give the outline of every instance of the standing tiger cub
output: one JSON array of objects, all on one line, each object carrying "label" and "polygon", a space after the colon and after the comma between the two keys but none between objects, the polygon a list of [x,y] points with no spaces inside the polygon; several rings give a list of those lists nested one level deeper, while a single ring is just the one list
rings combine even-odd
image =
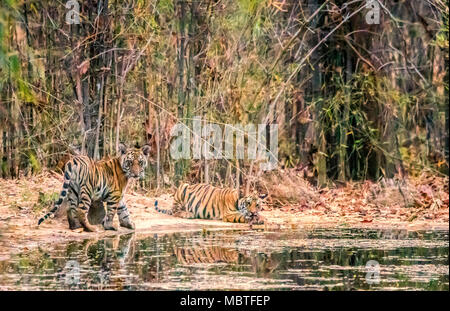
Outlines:
[{"label": "standing tiger cub", "polygon": [[38,225],[40,225],[43,221],[56,212],[66,196],[68,196],[69,202],[69,207],[67,211],[67,215],[70,229],[75,229],[79,227],[77,220],[86,231],[92,232],[96,231],[96,227],[90,224],[87,217],[92,202],[99,200],[106,203],[107,207],[106,216],[103,221],[103,226],[105,230],[118,230],[113,225],[113,219],[117,211],[120,225],[130,229],[134,229],[134,225],[129,218],[129,213],[123,199],[129,179],[143,177],[144,171],[147,164],[147,158],[150,152],[150,145],[145,145],[141,148],[128,148],[124,145],[120,144],[119,149],[120,155],[114,158],[95,161],[86,156],[76,156],[67,162],[65,166],[63,188],[59,198],[52,210],[39,220]]},{"label": "standing tiger cub", "polygon": [[237,190],[229,188],[219,188],[206,184],[198,184],[194,185],[182,184],[178,188],[174,196],[174,204],[171,210],[160,209],[157,204],[157,200],[155,203],[155,209],[159,212],[185,218],[219,219],[225,222],[230,222],[256,224],[263,224],[264,222],[259,215],[260,207],[260,199],[264,199],[266,195],[258,196],[260,197],[250,196],[240,198]]}]

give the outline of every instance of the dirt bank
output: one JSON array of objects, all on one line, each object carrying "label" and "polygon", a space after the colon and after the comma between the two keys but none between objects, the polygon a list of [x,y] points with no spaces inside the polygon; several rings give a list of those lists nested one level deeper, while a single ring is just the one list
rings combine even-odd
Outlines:
[{"label": "dirt bank", "polygon": [[[424,210],[398,206],[394,208],[369,202],[360,202],[361,193],[350,192],[340,196],[336,194],[345,190],[334,190],[333,204],[325,198],[331,194],[326,193],[317,191],[318,202],[305,202],[301,205],[285,203],[283,207],[275,207],[272,198],[264,208],[262,215],[267,220],[265,225],[254,227],[268,230],[289,229],[296,229],[333,226],[396,229],[420,230],[449,229],[448,204],[423,211]],[[10,255],[49,243],[59,243],[70,240],[95,239],[132,231],[121,227],[118,232],[104,231],[93,233],[69,230],[64,212],[53,219],[49,219],[38,227],[37,220],[51,205],[62,184],[62,176],[48,172],[33,177],[16,180],[0,180],[0,260],[8,258]],[[158,213],[153,208],[156,199],[162,208],[171,206],[172,198],[170,194],[164,194],[156,197],[150,193],[138,193],[131,190],[125,195],[132,218],[136,225],[136,234],[140,236],[156,233],[164,233],[196,230],[249,229],[249,225],[225,223],[220,221],[182,219]],[[346,194],[348,202],[343,202]]]}]

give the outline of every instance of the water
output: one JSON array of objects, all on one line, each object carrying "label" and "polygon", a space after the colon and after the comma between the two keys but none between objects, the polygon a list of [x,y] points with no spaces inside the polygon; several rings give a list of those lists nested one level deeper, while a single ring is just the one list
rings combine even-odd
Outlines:
[{"label": "water", "polygon": [[17,255],[7,261],[0,262],[0,289],[39,290],[73,289],[78,290],[209,290],[213,289],[236,290],[404,290],[449,290],[449,250],[448,231],[425,231],[411,232],[395,230],[316,229],[311,231],[227,231],[156,235],[140,239],[131,234],[95,241],[89,240],[45,247]]}]

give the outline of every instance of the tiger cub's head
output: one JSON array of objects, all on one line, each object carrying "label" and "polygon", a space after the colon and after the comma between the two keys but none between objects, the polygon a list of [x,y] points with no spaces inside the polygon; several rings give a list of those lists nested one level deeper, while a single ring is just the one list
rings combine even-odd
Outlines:
[{"label": "tiger cub's head", "polygon": [[267,194],[259,194],[255,192],[253,194],[242,198],[238,200],[238,208],[241,213],[249,220],[257,219],[259,217],[259,213],[261,209],[262,200],[266,197],[267,197]]},{"label": "tiger cub's head", "polygon": [[150,145],[146,144],[141,148],[133,147],[135,148],[127,148],[124,144],[120,144],[119,147],[120,159],[120,163],[121,167],[127,178],[143,178],[145,169],[148,163],[148,157],[150,153]]}]

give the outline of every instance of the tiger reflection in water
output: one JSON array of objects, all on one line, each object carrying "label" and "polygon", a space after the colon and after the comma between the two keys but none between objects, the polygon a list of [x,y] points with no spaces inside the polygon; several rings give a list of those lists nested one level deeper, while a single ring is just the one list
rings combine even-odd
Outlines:
[{"label": "tiger reflection in water", "polygon": [[238,263],[240,254],[237,250],[231,249],[226,248],[218,246],[210,246],[208,247],[174,247],[174,255],[176,256],[178,263],[186,265],[201,263],[209,264],[212,263]]},{"label": "tiger reflection in water", "polygon": [[[96,279],[91,279],[91,288],[103,289],[114,288],[127,288],[133,284],[145,282],[158,282],[163,281],[167,271],[177,266],[191,266],[215,264],[237,265],[248,268],[252,272],[261,275],[268,274],[279,267],[280,261],[272,254],[266,254],[256,250],[247,250],[238,247],[237,241],[233,238],[222,237],[220,241],[221,246],[211,240],[215,233],[206,233],[205,237],[197,234],[182,234],[177,233],[157,235],[139,240],[135,240],[134,233],[101,240],[83,242],[82,252],[98,270]],[[122,274],[133,275],[133,278],[118,278],[117,276]],[[80,250],[79,245],[73,252],[79,256]]]},{"label": "tiger reflection in water", "polygon": [[231,238],[221,240],[221,244],[228,246],[220,246],[211,243],[211,239],[207,236],[201,239],[186,239],[183,244],[183,239],[175,234],[171,236],[173,253],[176,258],[177,263],[186,266],[200,264],[210,264],[223,263],[235,265],[251,267],[252,272],[264,275],[272,272],[279,267],[281,261],[273,254],[268,254],[260,252],[256,250],[238,249],[235,238]]},{"label": "tiger reflection in water", "polygon": [[[233,237],[215,236],[216,233],[210,233],[200,236],[196,233],[192,234],[170,234],[156,235],[138,240],[133,233],[100,240],[89,240],[81,243],[77,242],[71,243],[65,251],[66,262],[75,260],[81,265],[80,269],[88,272],[82,275],[80,284],[70,284],[68,289],[92,289],[96,290],[115,289],[137,289],[143,284],[166,282],[167,273],[177,267],[202,267],[202,265],[210,265],[221,264],[239,267],[248,272],[252,272],[260,276],[267,275],[287,263],[274,253],[265,253],[255,249],[251,250],[239,247],[240,242]],[[63,284],[65,275],[68,271],[63,270],[60,274]]]},{"label": "tiger reflection in water", "polygon": [[[69,244],[66,250],[68,261],[75,261],[79,263],[88,263],[89,267],[85,268],[90,271],[82,278],[81,283],[64,284],[70,289],[92,289],[97,290],[112,289],[126,289],[134,282],[138,282],[138,276],[132,279],[128,278],[111,277],[119,271],[123,271],[132,262],[135,252],[135,244],[134,233],[111,237],[107,237],[101,240],[86,240],[81,243],[74,242]],[[67,269],[63,269],[62,274],[63,278],[68,273]]]}]

